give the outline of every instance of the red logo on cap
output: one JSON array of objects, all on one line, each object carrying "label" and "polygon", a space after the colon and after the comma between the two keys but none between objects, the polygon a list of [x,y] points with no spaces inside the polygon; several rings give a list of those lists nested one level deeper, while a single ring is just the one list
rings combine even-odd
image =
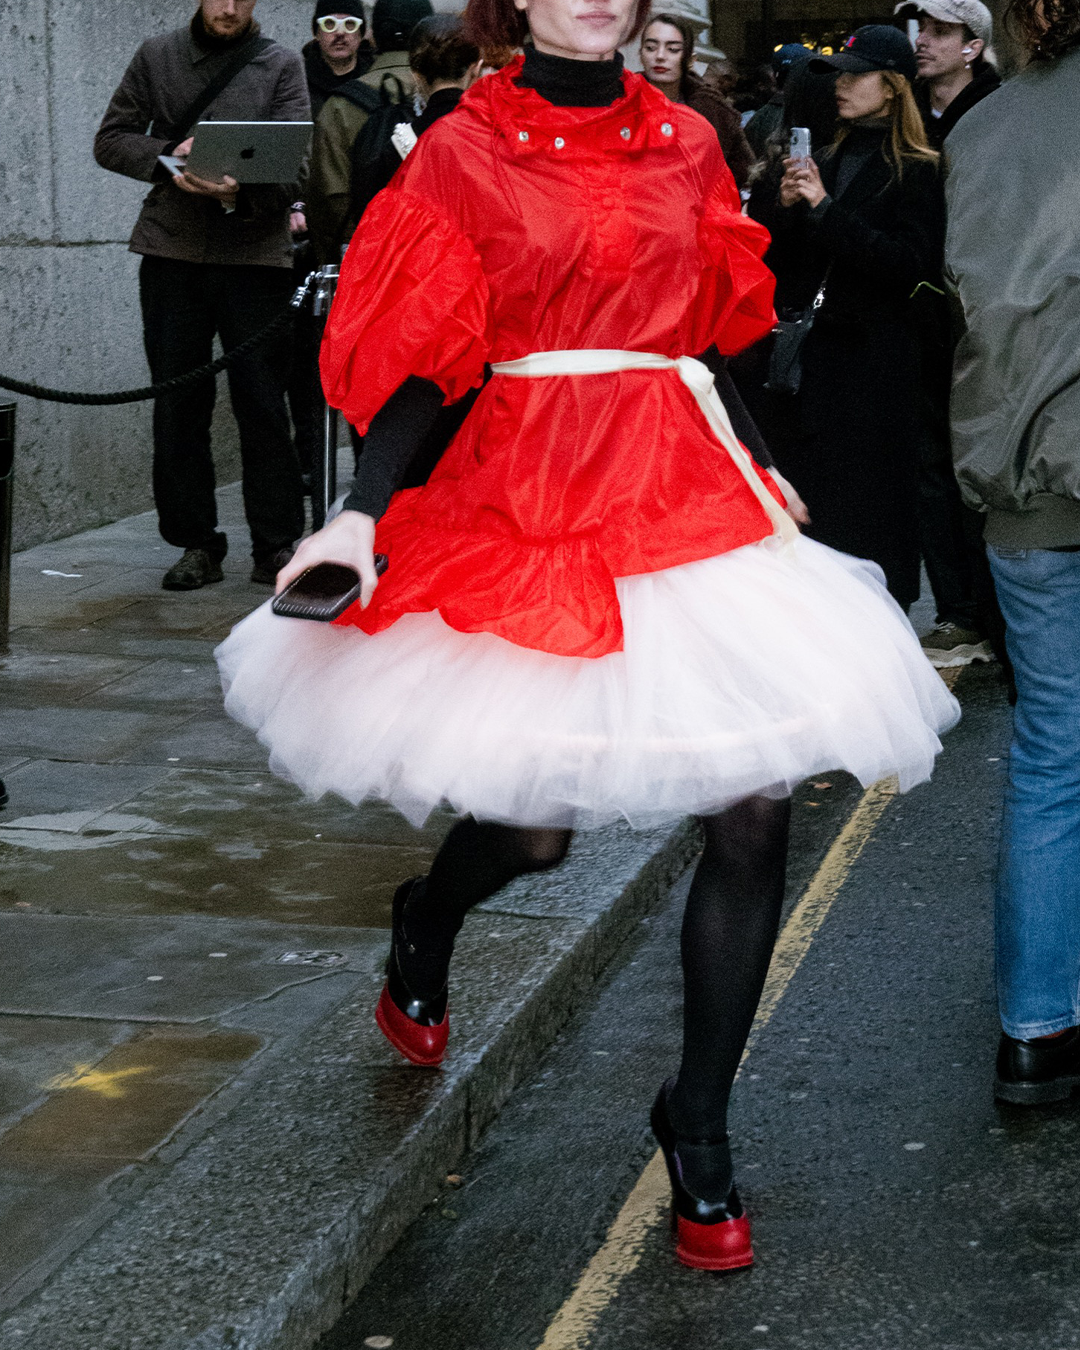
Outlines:
[{"label": "red logo on cap", "polygon": [[855,39],[855,35],[853,35],[848,38],[844,44],[844,48],[847,49],[851,48],[853,46]]}]

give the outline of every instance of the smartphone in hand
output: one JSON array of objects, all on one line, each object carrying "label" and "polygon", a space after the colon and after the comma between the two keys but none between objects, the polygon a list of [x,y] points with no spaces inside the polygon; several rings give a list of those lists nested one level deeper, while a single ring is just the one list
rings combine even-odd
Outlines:
[{"label": "smartphone in hand", "polygon": [[797,160],[808,160],[811,156],[811,137],[809,127],[792,127],[790,137],[789,150],[790,158]]},{"label": "smartphone in hand", "polygon": [[[342,564],[326,562],[308,569],[290,583],[272,602],[272,612],[280,616],[328,622],[338,617],[361,596],[362,584],[359,574],[354,568]],[[387,570],[388,560],[386,554],[374,554],[375,572],[380,576]]]}]

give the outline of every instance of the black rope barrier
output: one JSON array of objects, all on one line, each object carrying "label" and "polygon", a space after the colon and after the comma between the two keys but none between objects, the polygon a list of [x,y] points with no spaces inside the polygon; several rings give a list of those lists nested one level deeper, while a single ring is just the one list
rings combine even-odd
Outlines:
[{"label": "black rope barrier", "polygon": [[130,390],[108,393],[84,393],[52,389],[0,375],[0,389],[42,401],[89,406],[117,405],[154,399],[164,393],[183,388],[218,374],[291,323],[294,315],[294,304],[291,304],[268,325],[213,361],[197,369],[150,386]]}]

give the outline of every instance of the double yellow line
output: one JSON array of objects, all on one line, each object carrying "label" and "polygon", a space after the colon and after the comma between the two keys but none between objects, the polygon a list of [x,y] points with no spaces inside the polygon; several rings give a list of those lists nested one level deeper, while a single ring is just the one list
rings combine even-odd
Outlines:
[{"label": "double yellow line", "polygon": [[[587,1265],[574,1288],[548,1328],[539,1350],[586,1350],[597,1322],[616,1296],[623,1280],[636,1268],[652,1232],[664,1219],[671,1198],[662,1154],[658,1151],[648,1164],[607,1233],[605,1241]],[[858,857],[897,790],[895,780],[885,780],[866,791],[791,914],[778,940],[761,1000],[743,1056],[742,1064],[769,1022]]]}]

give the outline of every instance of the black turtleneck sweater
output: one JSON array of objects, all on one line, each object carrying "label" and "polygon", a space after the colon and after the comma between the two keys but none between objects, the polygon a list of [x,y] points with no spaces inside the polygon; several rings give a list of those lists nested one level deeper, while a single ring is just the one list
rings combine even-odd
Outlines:
[{"label": "black turtleneck sweater", "polygon": [[549,102],[558,107],[600,107],[609,106],[623,95],[622,74],[624,63],[620,52],[611,61],[594,61],[566,58],[542,52],[530,45],[525,51],[524,66],[516,81],[519,87],[533,89]]},{"label": "black turtleneck sweater", "polygon": [[[376,415],[365,438],[357,475],[344,502],[345,509],[359,511],[378,519],[410,469],[408,481],[412,484],[426,476],[410,471],[414,460],[429,472],[475,402],[476,391],[451,408],[443,409],[443,393],[435,383],[411,375]],[[608,107],[623,95],[623,58],[618,52],[611,61],[586,61],[550,55],[530,46],[526,48],[524,66],[516,82],[520,87],[532,89],[555,107]],[[722,359],[711,348],[706,361],[716,378],[718,391],[732,417],[736,433],[763,466],[770,467],[773,461],[758,432],[737,395]]]},{"label": "black turtleneck sweater", "polygon": [[828,194],[808,213],[810,220],[816,222],[822,218],[833,201],[840,199],[862,169],[876,154],[882,153],[889,126],[884,120],[853,125],[841,145],[838,153],[836,178],[832,195]]}]

